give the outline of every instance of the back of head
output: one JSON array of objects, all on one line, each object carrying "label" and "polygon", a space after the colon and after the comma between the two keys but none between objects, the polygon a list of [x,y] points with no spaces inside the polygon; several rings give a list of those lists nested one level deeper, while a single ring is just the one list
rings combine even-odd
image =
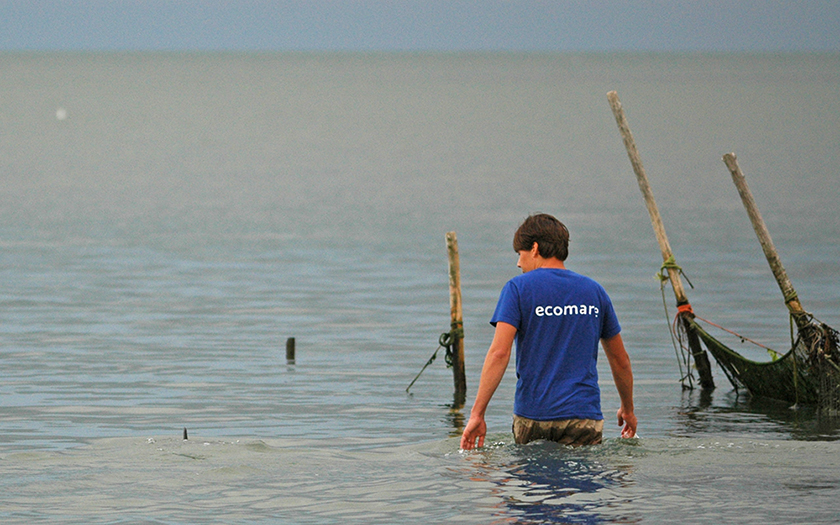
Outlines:
[{"label": "back of head", "polygon": [[568,255],[569,233],[565,225],[553,216],[546,214],[536,214],[530,216],[522,223],[514,234],[513,247],[516,252],[523,250],[528,251],[532,249],[535,242],[537,243],[539,255],[546,259],[555,257],[561,261],[565,261]]}]

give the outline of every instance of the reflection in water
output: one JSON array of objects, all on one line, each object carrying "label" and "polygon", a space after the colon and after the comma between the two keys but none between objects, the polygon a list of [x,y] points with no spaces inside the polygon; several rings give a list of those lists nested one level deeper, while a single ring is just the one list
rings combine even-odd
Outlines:
[{"label": "reflection in water", "polygon": [[616,454],[631,445],[610,441],[598,446],[573,448],[545,441],[537,441],[527,445],[499,444],[486,448],[479,454],[471,455],[475,471],[470,473],[472,481],[486,482],[492,486],[491,493],[498,501],[494,514],[497,519],[493,523],[529,524],[546,523],[636,523],[642,519],[634,513],[622,513],[621,502],[628,496],[619,496],[619,490],[632,486],[631,469],[624,460],[621,465],[611,465],[618,458],[627,457],[626,452]]},{"label": "reflection in water", "polygon": [[462,434],[466,423],[466,419],[463,410],[464,406],[463,402],[458,403],[457,392],[455,402],[453,405],[449,405],[449,410],[447,414],[447,420],[452,428],[449,433],[449,437],[460,437]]},{"label": "reflection in water", "polygon": [[744,393],[739,394],[733,391],[721,393],[697,390],[684,392],[680,405],[675,412],[675,417],[678,424],[675,437],[692,437],[700,433],[720,434],[725,433],[746,435],[759,434],[765,437],[777,433],[791,439],[810,441],[816,440],[829,441],[840,441],[840,417],[827,415],[809,406],[792,407],[789,403],[766,398],[754,397]]}]

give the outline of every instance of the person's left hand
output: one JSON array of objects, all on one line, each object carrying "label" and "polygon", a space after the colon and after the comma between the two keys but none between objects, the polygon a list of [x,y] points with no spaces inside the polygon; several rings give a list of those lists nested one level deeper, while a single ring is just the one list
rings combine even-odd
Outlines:
[{"label": "person's left hand", "polygon": [[477,447],[479,448],[483,446],[486,434],[486,424],[484,418],[479,416],[471,416],[461,438],[460,448],[464,450],[471,450]]}]

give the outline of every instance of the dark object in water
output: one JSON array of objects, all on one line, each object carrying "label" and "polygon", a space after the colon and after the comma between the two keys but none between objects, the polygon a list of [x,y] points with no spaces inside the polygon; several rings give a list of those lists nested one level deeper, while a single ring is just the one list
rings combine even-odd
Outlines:
[{"label": "dark object in water", "polygon": [[183,430],[183,440],[188,440],[188,434],[186,426]]},{"label": "dark object in water", "polygon": [[286,343],[286,356],[287,364],[295,364],[295,344],[296,342],[294,337],[288,337]]}]

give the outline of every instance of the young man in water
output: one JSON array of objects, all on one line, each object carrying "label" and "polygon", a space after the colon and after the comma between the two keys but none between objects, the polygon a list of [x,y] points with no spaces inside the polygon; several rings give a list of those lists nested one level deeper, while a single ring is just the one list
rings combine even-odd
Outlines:
[{"label": "young man in water", "polygon": [[630,361],[620,334],[620,327],[609,297],[599,283],[565,268],[569,238],[565,225],[551,215],[539,214],[528,217],[514,234],[513,247],[519,255],[518,266],[524,273],[510,280],[503,289],[491,322],[495,327],[495,334],[484,363],[476,399],[461,439],[461,448],[467,450],[483,446],[487,430],[484,416],[488,405],[508,366],[514,338],[516,342],[516,383],[513,430],[515,443],[523,444],[540,438],[574,446],[601,443],[603,427],[596,363],[599,341],[604,348],[621,401],[617,414],[623,437],[634,437],[637,423],[633,402],[633,380]]}]

